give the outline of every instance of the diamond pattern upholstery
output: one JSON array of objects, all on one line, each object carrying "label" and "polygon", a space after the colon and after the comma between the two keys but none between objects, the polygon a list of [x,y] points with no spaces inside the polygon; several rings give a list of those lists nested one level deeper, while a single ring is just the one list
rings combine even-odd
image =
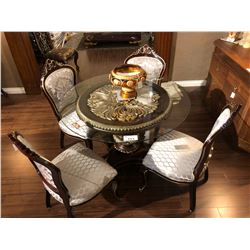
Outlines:
[{"label": "diamond pattern upholstery", "polygon": [[219,116],[215,122],[211,131],[207,137],[205,141],[208,141],[222,126],[227,122],[231,115],[230,109],[228,108],[224,109],[223,111]]},{"label": "diamond pattern upholstery", "polygon": [[[97,194],[117,175],[117,171],[104,161],[101,157],[97,155],[91,150],[87,148],[80,143],[77,143],[61,153],[57,157],[52,160],[52,163],[58,167],[61,171],[62,179],[69,192],[70,198],[70,205],[73,206],[84,202],[92,198]],[[52,193],[55,193],[47,187],[46,187],[49,192],[60,202],[63,200]]]},{"label": "diamond pattern upholstery", "polygon": [[62,131],[67,134],[70,135],[80,137],[83,139],[87,139],[87,132],[89,131],[89,127],[80,119],[76,112],[77,111],[75,111],[71,113],[62,118],[59,122],[59,125]]},{"label": "diamond pattern upholstery", "polygon": [[[117,171],[112,167],[102,158],[91,150],[83,145],[82,143],[77,143],[72,146],[60,154],[51,161],[45,158],[40,155],[35,151],[30,143],[18,134],[17,139],[27,147],[37,154],[46,161],[50,162],[60,169],[61,173],[62,180],[64,184],[68,190],[70,198],[69,202],[71,206],[77,205],[82,203],[92,198],[96,195],[117,175]],[[44,179],[53,187],[57,190],[57,187],[53,179],[52,173],[47,167],[42,164],[38,162],[33,160],[33,161],[39,170]],[[59,202],[63,203],[63,201],[59,194],[55,193],[50,187],[43,182],[45,189]]]},{"label": "diamond pattern upholstery", "polygon": [[143,164],[148,168],[153,170],[170,179],[180,182],[192,182],[194,179],[193,171],[201,155],[203,143],[195,138],[185,134],[174,130],[169,133],[159,138],[151,147],[144,159]]},{"label": "diamond pattern upholstery", "polygon": [[45,80],[44,85],[44,86],[52,99],[58,111],[61,112],[64,108],[73,103],[77,100],[77,94],[74,87],[74,74],[71,68],[62,68],[56,70],[50,74],[48,76]]},{"label": "diamond pattern upholstery", "polygon": [[140,66],[146,71],[147,75],[147,80],[149,81],[153,81],[159,79],[160,77],[161,72],[164,66],[157,58],[145,56],[138,56],[136,57],[131,58],[126,62],[129,64],[135,64]]},{"label": "diamond pattern upholstery", "polygon": [[[143,164],[148,168],[155,171],[168,178],[180,182],[193,182],[195,177],[193,173],[196,166],[201,156],[204,144],[202,142],[195,138],[186,134],[174,130],[169,133],[165,135],[160,137],[151,147],[144,159]],[[230,109],[226,108],[220,115],[217,119],[210,133],[206,139],[205,142],[209,140],[220,128],[224,126],[230,117],[231,116]]]}]

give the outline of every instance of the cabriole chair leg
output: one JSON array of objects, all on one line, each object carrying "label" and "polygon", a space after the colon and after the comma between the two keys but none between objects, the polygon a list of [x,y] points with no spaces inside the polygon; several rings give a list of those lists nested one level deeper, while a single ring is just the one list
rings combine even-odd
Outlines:
[{"label": "cabriole chair leg", "polygon": [[205,171],[204,176],[204,183],[208,181],[209,175],[208,167]]},{"label": "cabriole chair leg", "polygon": [[64,146],[64,134],[61,130],[60,135],[60,146],[63,150]]},{"label": "cabriole chair leg", "polygon": [[122,200],[121,199],[118,194],[118,190],[117,192],[118,188],[118,184],[117,180],[113,180],[111,184],[112,185],[112,189],[114,197],[118,200]]},{"label": "cabriole chair leg", "polygon": [[143,177],[143,184],[140,188],[139,186],[139,191],[141,192],[146,188],[147,184],[147,176],[148,170],[143,167],[142,166],[142,170],[141,170]]},{"label": "cabriole chair leg", "polygon": [[72,212],[72,207],[68,205],[67,207],[65,204],[65,207],[67,211],[67,217],[70,218],[74,218],[74,216]]},{"label": "cabriole chair leg", "polygon": [[90,148],[89,149],[93,150],[93,144],[92,140],[86,139],[85,142],[86,147]]},{"label": "cabriole chair leg", "polygon": [[46,190],[45,189],[46,195],[46,207],[49,208],[51,207],[50,197],[51,197],[50,193]]},{"label": "cabriole chair leg", "polygon": [[197,187],[196,183],[193,183],[189,185],[189,189],[190,203],[190,208],[189,212],[193,212],[195,210],[196,204],[196,185]]}]

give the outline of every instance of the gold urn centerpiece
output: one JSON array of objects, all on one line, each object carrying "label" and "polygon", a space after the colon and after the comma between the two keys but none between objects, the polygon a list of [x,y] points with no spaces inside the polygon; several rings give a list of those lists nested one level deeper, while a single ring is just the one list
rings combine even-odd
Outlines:
[{"label": "gold urn centerpiece", "polygon": [[145,81],[146,77],[146,73],[139,65],[129,64],[124,64],[117,67],[112,70],[109,76],[109,78],[111,82],[114,86],[121,86],[121,90],[120,95],[123,99],[128,99],[135,98],[137,95],[136,89],[138,84],[142,84]]}]

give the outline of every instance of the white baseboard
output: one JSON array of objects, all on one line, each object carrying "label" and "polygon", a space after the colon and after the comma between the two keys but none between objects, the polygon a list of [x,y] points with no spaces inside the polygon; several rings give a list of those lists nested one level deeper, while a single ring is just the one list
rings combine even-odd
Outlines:
[{"label": "white baseboard", "polygon": [[24,94],[26,93],[24,87],[11,87],[7,88],[1,88],[8,94]]},{"label": "white baseboard", "polygon": [[185,81],[174,81],[177,82],[180,86],[185,87],[196,87],[205,86],[207,81],[205,80],[187,80]]},{"label": "white baseboard", "polygon": [[[206,84],[206,80],[186,80],[184,81],[174,81],[177,83],[181,86],[184,87],[196,87],[205,86]],[[8,94],[24,94],[26,93],[24,87],[11,87],[9,88],[3,88],[4,91]]]}]

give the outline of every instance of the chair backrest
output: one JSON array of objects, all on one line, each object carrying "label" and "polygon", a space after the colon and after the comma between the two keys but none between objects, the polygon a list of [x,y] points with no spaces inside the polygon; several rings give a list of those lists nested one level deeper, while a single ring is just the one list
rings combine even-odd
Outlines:
[{"label": "chair backrest", "polygon": [[19,133],[15,131],[7,135],[11,141],[31,162],[41,179],[46,190],[53,196],[57,196],[57,200],[60,200],[65,203],[69,201],[69,198],[68,191],[62,180],[61,176],[61,172],[59,168],[58,168],[48,160],[40,155],[39,154],[39,153],[35,151],[31,144]]},{"label": "chair backrest", "polygon": [[211,158],[213,149],[213,145],[216,137],[224,130],[231,125],[234,118],[239,111],[241,107],[241,105],[232,105],[230,104],[225,106],[221,113],[216,120],[212,128],[203,145],[203,146],[200,158],[194,170],[194,175],[196,179],[198,179],[201,173],[207,168],[209,159]]},{"label": "chair backrest", "polygon": [[75,103],[78,97],[77,92],[74,86],[76,85],[76,74],[75,70],[72,66],[65,64],[60,63],[51,59],[47,59],[44,66],[42,74],[41,83],[41,87],[45,95],[49,101],[58,120],[62,119],[61,118],[61,112],[66,108],[72,104]]},{"label": "chair backrest", "polygon": [[35,39],[37,45],[42,55],[45,56],[51,49],[52,51],[53,46],[52,42],[50,38],[49,32],[33,32],[33,36]]},{"label": "chair backrest", "polygon": [[129,64],[136,64],[140,66],[145,70],[147,74],[147,78],[145,78],[149,81],[153,81],[155,83],[160,84],[161,82],[166,69],[166,64],[164,60],[149,46],[146,43],[145,45],[141,47],[136,51],[130,55],[125,59],[124,63]]}]

